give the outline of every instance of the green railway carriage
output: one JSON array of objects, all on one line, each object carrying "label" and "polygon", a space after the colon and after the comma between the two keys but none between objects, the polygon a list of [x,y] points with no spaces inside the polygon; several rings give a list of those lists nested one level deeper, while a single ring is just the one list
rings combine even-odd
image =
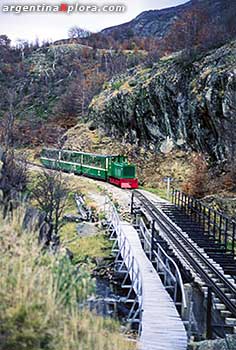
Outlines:
[{"label": "green railway carriage", "polygon": [[43,149],[41,155],[41,161],[44,166],[51,169],[59,169],[66,172],[71,172],[80,175],[82,175],[107,181],[123,188],[138,188],[138,182],[136,178],[136,170],[134,165],[129,163],[127,157],[119,155],[101,155],[67,150],[47,149]]}]

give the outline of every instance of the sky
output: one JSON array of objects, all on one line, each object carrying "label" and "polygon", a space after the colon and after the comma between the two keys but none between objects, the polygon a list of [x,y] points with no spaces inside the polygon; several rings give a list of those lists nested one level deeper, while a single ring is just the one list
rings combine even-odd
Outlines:
[{"label": "sky", "polygon": [[[130,21],[142,12],[151,9],[159,9],[178,5],[187,2],[187,0],[81,0],[23,0],[0,0],[0,34],[6,34],[14,43],[18,39],[25,39],[33,42],[37,37],[40,41],[45,40],[56,40],[68,37],[68,30],[75,25],[89,30],[93,32],[96,32],[108,27]],[[108,4],[124,4],[127,8],[125,12],[121,14],[115,13],[89,13],[83,14],[79,13],[67,14],[63,12],[46,14],[42,13],[22,13],[20,14],[6,13],[2,11],[4,5],[24,5],[28,4],[33,5],[37,4],[58,5],[62,3],[73,4],[77,3],[90,5],[95,4],[99,5]]]}]

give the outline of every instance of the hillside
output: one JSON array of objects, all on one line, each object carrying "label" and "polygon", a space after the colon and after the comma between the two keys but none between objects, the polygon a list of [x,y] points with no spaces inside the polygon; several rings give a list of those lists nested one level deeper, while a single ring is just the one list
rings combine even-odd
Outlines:
[{"label": "hillside", "polygon": [[102,32],[107,35],[111,35],[115,33],[119,34],[119,36],[123,38],[127,38],[131,35],[142,36],[156,36],[161,39],[167,32],[172,24],[180,14],[182,14],[184,10],[189,8],[191,4],[187,3],[182,5],[165,9],[159,10],[152,10],[146,11],[137,16],[136,18],[129,22],[119,25],[104,29]]},{"label": "hillside", "polygon": [[192,60],[184,59],[182,55],[178,54],[162,59],[151,68],[147,69],[138,68],[128,74],[120,75],[118,79],[110,81],[105,90],[99,95],[94,98],[90,106],[89,117],[95,127],[103,129],[107,135],[156,151],[175,148],[185,150],[192,150],[208,154],[213,161],[220,163],[234,158],[236,129],[235,124],[235,104],[236,74],[235,70],[236,60],[236,43],[235,41],[216,50],[211,51],[205,56],[196,58]]},{"label": "hillside", "polygon": [[89,46],[76,43],[47,44],[41,47],[25,47],[21,49],[16,49],[10,46],[10,40],[4,36],[0,36],[0,53],[1,57],[0,66],[0,131],[4,129],[4,121],[10,109],[17,122],[14,135],[16,145],[23,145],[49,143],[55,143],[68,129],[76,124],[79,117],[86,115],[88,106],[93,96],[100,92],[104,82],[119,72],[123,72],[146,60],[147,52],[139,50],[118,50],[95,49]]},{"label": "hillside", "polygon": [[[173,24],[181,18],[186,12],[200,10],[204,11],[204,15],[210,19],[210,27],[217,26],[219,32],[223,30],[227,31],[234,21],[236,10],[236,4],[229,0],[191,0],[181,5],[165,9],[157,10],[152,10],[143,12],[130,22],[116,26],[104,29],[103,33],[107,35],[114,35],[119,38],[128,38],[132,36],[150,37],[151,36],[161,39],[165,37],[169,32]],[[202,25],[204,25],[203,17],[202,20]]]},{"label": "hillside", "polygon": [[[200,52],[204,54],[211,48],[218,47],[228,42],[236,33],[235,17],[236,13],[236,4],[226,0],[212,1],[193,0],[182,5],[172,8],[144,12],[131,22],[115,27],[109,28],[100,33],[94,33],[86,38],[61,39],[54,43],[45,43],[40,47],[36,42],[34,46],[26,42],[21,43],[17,48],[10,45],[10,39],[0,34],[0,131],[4,133],[7,115],[11,114],[16,122],[13,136],[15,145],[22,146],[49,144],[57,144],[67,130],[76,125],[78,121],[84,120],[88,113],[88,107],[94,96],[100,93],[110,79],[118,75],[118,86],[121,74],[133,74],[137,66],[142,65],[142,69],[154,66],[159,59],[174,52],[183,51],[190,58]],[[181,75],[181,67],[176,70]],[[188,75],[188,68],[184,75]],[[183,61],[183,70],[186,65]]]}]

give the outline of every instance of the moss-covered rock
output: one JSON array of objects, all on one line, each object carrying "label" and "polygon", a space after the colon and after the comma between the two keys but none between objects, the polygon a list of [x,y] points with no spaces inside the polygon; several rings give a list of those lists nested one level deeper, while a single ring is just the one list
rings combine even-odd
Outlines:
[{"label": "moss-covered rock", "polygon": [[184,59],[181,54],[162,59],[150,69],[137,68],[130,71],[125,75],[120,76],[114,81],[106,85],[106,89],[92,101],[90,106],[89,119],[94,121],[95,125],[105,131],[107,135],[118,138],[158,151],[165,145],[167,139],[171,140],[176,147],[185,150],[192,149],[208,153],[213,159],[220,162],[231,156],[234,151],[233,139],[236,135],[235,118],[236,94],[236,42],[232,42],[218,49],[211,51],[207,55],[190,60]]}]

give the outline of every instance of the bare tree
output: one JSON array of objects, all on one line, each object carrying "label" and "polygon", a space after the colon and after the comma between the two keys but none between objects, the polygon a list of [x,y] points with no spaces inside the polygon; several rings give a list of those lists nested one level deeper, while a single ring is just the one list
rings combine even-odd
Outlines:
[{"label": "bare tree", "polygon": [[16,99],[16,95],[14,91],[7,91],[7,97],[9,108],[8,106],[8,111],[4,119],[2,128],[1,133],[1,141],[3,145],[5,153],[7,153],[9,149],[13,147],[14,143],[14,126],[16,118],[15,108],[14,107],[14,103]]},{"label": "bare tree", "polygon": [[25,156],[15,156],[14,149],[10,149],[7,153],[3,152],[2,159],[2,167],[0,173],[0,190],[2,191],[2,195],[1,202],[3,206],[3,215],[5,218],[8,212],[12,212],[14,205],[18,200],[19,194],[26,190],[27,180],[27,164]]},{"label": "bare tree", "polygon": [[31,191],[34,199],[35,199],[39,207],[46,215],[45,220],[48,224],[50,228],[50,231],[48,237],[48,244],[51,240],[55,245],[59,245],[59,231],[61,227],[62,223],[62,218],[67,203],[68,191],[65,179],[63,179],[61,172],[46,170],[37,176],[36,181]]},{"label": "bare tree", "polygon": [[0,35],[0,46],[3,46],[10,47],[11,40],[5,35]]},{"label": "bare tree", "polygon": [[3,213],[4,217],[6,216],[8,211],[12,212],[13,208],[13,203],[17,198],[19,193],[25,191],[27,183],[27,166],[26,157],[23,155],[16,155],[14,148],[14,131],[16,116],[14,109],[14,102],[16,99],[16,95],[13,91],[8,91],[7,95],[9,106],[9,110],[5,117],[4,122],[3,120],[0,136],[1,151],[1,155],[0,159],[2,164],[1,163],[0,176],[0,189],[2,193],[1,203],[3,206]]},{"label": "bare tree", "polygon": [[72,26],[74,27],[70,28],[68,34],[69,38],[86,38],[90,37],[92,33],[88,30],[81,28],[77,26]]}]

